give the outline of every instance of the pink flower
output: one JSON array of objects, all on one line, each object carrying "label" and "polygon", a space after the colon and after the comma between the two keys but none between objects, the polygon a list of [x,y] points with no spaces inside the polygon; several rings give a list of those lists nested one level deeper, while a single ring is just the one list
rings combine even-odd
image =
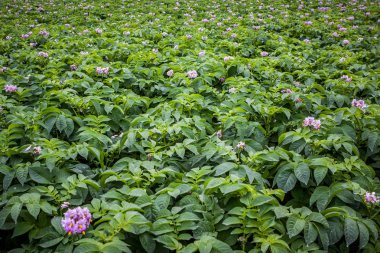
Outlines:
[{"label": "pink flower", "polygon": [[365,202],[374,204],[375,203],[380,203],[380,198],[378,198],[377,199],[376,194],[375,192],[369,193],[371,192],[366,192],[365,197]]},{"label": "pink flower", "polygon": [[4,88],[5,92],[12,93],[17,91],[18,89],[19,88],[15,85],[12,85],[8,84],[4,86]]},{"label": "pink flower", "polygon": [[294,92],[290,89],[284,89],[280,91],[282,92],[280,93],[285,93],[290,94]]},{"label": "pink flower", "polygon": [[169,77],[173,76],[174,72],[171,68],[169,71],[167,71],[166,75]]},{"label": "pink flower", "polygon": [[321,121],[319,120],[315,120],[312,125],[313,125],[313,127],[317,130],[319,130],[321,126]]},{"label": "pink flower", "polygon": [[61,209],[63,209],[69,207],[70,203],[68,202],[63,202],[62,206],[61,204]]},{"label": "pink flower", "polygon": [[311,126],[312,125],[314,121],[314,117],[309,117],[305,118],[303,122],[303,126]]},{"label": "pink flower", "polygon": [[350,41],[346,39],[344,41],[343,39],[343,44],[346,45],[350,44]]},{"label": "pink flower", "polygon": [[312,22],[311,21],[307,21],[303,23],[305,24],[303,25],[308,26],[312,25]]},{"label": "pink flower", "polygon": [[86,208],[78,207],[73,209],[69,209],[65,212],[64,217],[61,222],[62,226],[66,232],[70,235],[75,234],[85,234],[85,231],[89,226],[92,220],[92,216],[88,209]]},{"label": "pink flower", "polygon": [[269,53],[265,51],[263,51],[259,54],[264,57],[265,57],[269,55]]},{"label": "pink flower", "polygon": [[39,146],[37,146],[33,148],[33,154],[37,155],[41,154],[42,150],[43,149]]},{"label": "pink flower", "polygon": [[335,37],[339,37],[340,35],[336,32],[335,32],[331,34],[333,35],[331,36]]},{"label": "pink flower", "polygon": [[96,70],[97,74],[101,74],[108,75],[109,73],[109,67],[103,67],[105,68],[99,67],[97,67]]},{"label": "pink flower", "polygon": [[96,28],[95,31],[96,33],[100,34],[104,31],[102,29],[98,28]]},{"label": "pink flower", "polygon": [[38,55],[39,56],[43,58],[48,58],[49,56],[47,52],[39,52]]},{"label": "pink flower", "polygon": [[48,37],[49,36],[49,32],[45,31],[47,30],[43,30],[39,32],[39,36],[40,35],[44,37]]},{"label": "pink flower", "polygon": [[346,82],[351,82],[352,81],[352,77],[351,79],[348,75],[343,75],[342,74],[341,79],[345,79]]},{"label": "pink flower", "polygon": [[321,126],[321,121],[319,120],[315,120],[314,117],[309,117],[305,118],[303,122],[303,126],[312,126],[317,130],[319,130]]},{"label": "pink flower", "polygon": [[192,79],[196,78],[198,75],[197,71],[193,70],[191,70],[187,72],[188,77]]},{"label": "pink flower", "polygon": [[236,146],[236,149],[241,150],[243,150],[244,149],[246,145],[245,142],[241,142],[243,141],[239,142]]},{"label": "pink flower", "polygon": [[234,57],[229,56],[225,56],[227,57],[224,57],[224,62],[226,62],[233,58]]},{"label": "pink flower", "polygon": [[366,105],[364,100],[359,100],[353,99],[351,104],[352,104],[353,107],[357,107],[358,108],[363,109],[367,107],[367,105]]},{"label": "pink flower", "polygon": [[209,20],[205,18],[205,19],[202,20],[202,22],[207,23],[209,22]]}]

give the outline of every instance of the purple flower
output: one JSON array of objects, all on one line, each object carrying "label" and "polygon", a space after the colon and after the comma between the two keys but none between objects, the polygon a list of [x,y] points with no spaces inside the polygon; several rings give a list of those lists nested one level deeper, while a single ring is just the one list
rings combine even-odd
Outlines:
[{"label": "purple flower", "polygon": [[310,43],[310,41],[311,40],[307,39],[302,40],[306,43]]},{"label": "purple flower", "polygon": [[244,142],[240,141],[236,146],[236,149],[241,150],[243,150],[245,148],[246,144]]},{"label": "purple flower", "polygon": [[166,74],[169,78],[170,77],[174,74],[174,71],[171,69],[169,71],[168,70]]},{"label": "purple flower", "polygon": [[202,52],[199,52],[198,56],[201,57],[205,56],[205,51],[200,51]]},{"label": "purple flower", "polygon": [[216,134],[216,136],[220,139],[221,139],[223,135],[222,134],[222,130],[218,130]]},{"label": "purple flower", "polygon": [[197,77],[198,75],[197,71],[193,70],[191,70],[187,72],[187,75],[188,77],[193,79]]},{"label": "purple flower", "polygon": [[187,39],[192,39],[192,35],[188,34],[186,36]]},{"label": "purple flower", "polygon": [[103,68],[101,67],[97,67],[96,69],[96,73],[98,74],[102,74],[107,75],[109,74],[109,67],[105,67]]},{"label": "purple flower", "polygon": [[39,52],[38,55],[39,56],[43,58],[48,58],[49,56],[47,52]]},{"label": "purple flower", "polygon": [[359,100],[353,99],[351,104],[352,104],[353,107],[357,107],[358,108],[363,109],[367,107],[367,105],[366,105],[364,100]]},{"label": "purple flower", "polygon": [[233,58],[234,57],[229,56],[225,56],[227,57],[224,57],[224,62],[226,62]]},{"label": "purple flower", "polygon": [[308,26],[312,25],[312,22],[311,21],[307,21],[303,23],[305,24],[303,25]]},{"label": "purple flower", "polygon": [[342,45],[346,45],[350,44],[350,41],[346,39],[345,40],[344,39],[342,43],[344,44]]},{"label": "purple flower", "polygon": [[63,202],[62,206],[61,204],[61,209],[64,209],[70,206],[70,203],[68,202]]},{"label": "purple flower", "polygon": [[380,203],[380,198],[377,198],[375,192],[369,193],[371,192],[366,192],[365,195],[365,202],[370,203]]},{"label": "purple flower", "polygon": [[202,22],[207,23],[209,22],[209,20],[205,18],[205,19],[202,20]]},{"label": "purple flower", "polygon": [[306,117],[303,122],[303,126],[311,126],[312,125],[314,121],[314,117]]},{"label": "purple flower", "polygon": [[91,214],[87,208],[78,207],[73,209],[69,209],[65,212],[64,217],[61,222],[61,224],[64,229],[68,234],[68,235],[77,234],[85,234],[85,230],[89,227],[92,218]]},{"label": "purple flower", "polygon": [[303,126],[313,126],[316,130],[320,129],[321,125],[321,121],[319,120],[315,120],[314,117],[309,117],[305,118],[303,122]]},{"label": "purple flower", "polygon": [[72,71],[76,71],[77,70],[77,66],[73,64],[71,66],[70,64],[70,68]]},{"label": "purple flower", "polygon": [[294,92],[290,89],[284,89],[280,91],[282,92],[280,93],[285,93],[290,94]]},{"label": "purple flower", "polygon": [[345,79],[346,82],[351,82],[352,81],[352,77],[351,79],[348,75],[343,75],[342,74],[341,79]]},{"label": "purple flower", "polygon": [[339,34],[336,32],[335,32],[331,34],[333,35],[331,36],[335,37],[339,37]]},{"label": "purple flower", "polygon": [[158,53],[158,49],[157,48],[153,48],[152,51],[154,53]]},{"label": "purple flower", "polygon": [[5,92],[12,93],[17,91],[18,89],[19,88],[15,85],[12,85],[8,84],[4,86],[4,88]]},{"label": "purple flower", "polygon": [[43,30],[39,32],[39,36],[40,35],[46,38],[47,37],[49,36],[49,32],[45,31],[47,30]]},{"label": "purple flower", "polygon": [[265,57],[269,55],[269,53],[265,51],[263,51],[259,54],[264,57]]},{"label": "purple flower", "polygon": [[129,31],[125,31],[124,33],[123,31],[123,35],[128,36],[130,35],[130,32]]},{"label": "purple flower", "polygon": [[236,38],[237,36],[236,32],[235,34],[234,32],[232,35],[231,33],[231,38]]},{"label": "purple flower", "polygon": [[100,34],[104,31],[102,29],[98,28],[96,28],[95,31],[96,33]]},{"label": "purple flower", "polygon": [[37,146],[33,148],[33,154],[35,155],[37,155],[41,154],[42,150],[43,149],[39,146]]}]

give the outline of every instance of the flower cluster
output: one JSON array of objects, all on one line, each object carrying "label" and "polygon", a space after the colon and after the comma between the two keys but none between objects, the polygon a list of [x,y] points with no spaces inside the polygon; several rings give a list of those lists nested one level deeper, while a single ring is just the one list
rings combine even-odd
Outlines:
[{"label": "flower cluster", "polygon": [[64,219],[62,219],[61,224],[66,232],[69,234],[67,235],[76,234],[85,234],[85,230],[89,227],[92,217],[91,214],[87,208],[78,207],[76,208],[67,210],[64,215]]},{"label": "flower cluster", "polygon": [[109,67],[105,67],[103,68],[101,67],[97,67],[96,69],[96,73],[98,74],[102,74],[107,75],[109,74]]},{"label": "flower cluster", "polygon": [[376,197],[376,193],[375,192],[369,193],[371,192],[366,192],[365,197],[365,202],[374,204],[375,203],[380,203],[380,197]]},{"label": "flower cluster", "polygon": [[281,90],[281,94],[282,93],[290,94],[294,92],[290,89],[285,89]]},{"label": "flower cluster", "polygon": [[102,29],[98,28],[96,28],[95,31],[96,33],[100,34],[104,31]]},{"label": "flower cluster", "polygon": [[351,82],[352,81],[352,77],[351,79],[348,75],[343,75],[342,74],[341,79],[343,79],[347,82]]},{"label": "flower cluster", "polygon": [[6,71],[7,69],[7,67],[1,67],[0,69],[0,73],[2,73]]},{"label": "flower cluster", "polygon": [[312,21],[308,21],[304,22],[305,27],[306,26],[308,26],[312,25]]},{"label": "flower cluster", "polygon": [[77,66],[74,64],[70,65],[71,72],[72,71],[76,71],[77,70]]},{"label": "flower cluster", "polygon": [[319,120],[315,120],[314,117],[306,117],[303,122],[303,126],[313,126],[316,130],[320,129],[321,125],[321,121]]},{"label": "flower cluster", "polygon": [[366,105],[364,100],[359,100],[353,99],[351,104],[352,104],[353,107],[357,107],[358,108],[363,109],[367,107],[367,105]]},{"label": "flower cluster", "polygon": [[188,77],[193,79],[197,77],[198,75],[197,71],[193,70],[191,70],[187,72],[187,75]]},{"label": "flower cluster", "polygon": [[24,39],[25,39],[31,36],[32,34],[32,32],[27,32],[29,33],[23,34],[22,33],[21,38]]},{"label": "flower cluster", "polygon": [[48,58],[49,56],[47,52],[39,52],[38,55],[39,56],[43,58]]},{"label": "flower cluster", "polygon": [[225,56],[227,57],[224,57],[224,62],[226,62],[233,58],[234,57],[229,56]]},{"label": "flower cluster", "polygon": [[174,72],[171,68],[169,71],[167,71],[166,75],[169,77],[173,76]]},{"label": "flower cluster", "polygon": [[264,57],[265,57],[269,55],[269,53],[265,51],[263,51],[259,54]]},{"label": "flower cluster", "polygon": [[5,92],[12,93],[17,91],[18,89],[19,88],[15,85],[8,84],[4,86],[4,88]]},{"label": "flower cluster", "polygon": [[43,30],[39,32],[39,35],[45,37],[45,38],[49,36],[49,32],[45,31],[47,30]]},{"label": "flower cluster", "polygon": [[245,148],[246,144],[244,142],[240,141],[236,146],[236,149],[241,150],[243,150]]}]

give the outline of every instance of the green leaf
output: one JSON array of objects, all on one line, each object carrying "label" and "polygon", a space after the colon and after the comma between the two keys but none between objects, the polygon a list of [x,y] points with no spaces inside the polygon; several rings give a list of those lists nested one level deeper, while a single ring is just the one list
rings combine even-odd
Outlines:
[{"label": "green leaf", "polygon": [[326,167],[318,167],[314,169],[314,177],[316,181],[317,185],[318,185],[322,182],[326,175],[328,171],[328,168]]},{"label": "green leaf", "polygon": [[297,180],[297,179],[293,172],[288,170],[285,170],[280,172],[278,173],[280,174],[276,175],[276,182],[279,188],[283,189],[286,192],[288,192],[294,188],[296,184]]},{"label": "green leaf", "polygon": [[297,217],[293,215],[294,216],[290,216],[287,221],[286,226],[288,233],[289,237],[291,238],[297,235],[304,229],[305,223],[306,223],[304,219],[298,218]]},{"label": "green leaf", "polygon": [[330,242],[332,245],[338,242],[342,237],[344,233],[344,230],[343,223],[336,221],[329,221],[329,234]]},{"label": "green leaf", "polygon": [[48,248],[53,246],[57,244],[63,240],[65,238],[63,237],[59,237],[54,239],[53,239],[39,244],[40,247],[44,248]]},{"label": "green leaf", "polygon": [[11,211],[11,216],[15,223],[17,223],[17,219],[21,211],[22,207],[22,203],[16,203],[12,206]]},{"label": "green leaf", "polygon": [[244,186],[241,184],[226,184],[224,185],[219,188],[222,193],[225,194],[226,194],[237,191],[244,189]]},{"label": "green leaf", "polygon": [[359,248],[361,249],[365,247],[368,244],[369,240],[369,232],[367,228],[363,223],[359,222],[357,222],[358,227],[360,232],[359,241]]},{"label": "green leaf", "polygon": [[253,197],[252,201],[252,205],[256,206],[260,206],[267,203],[272,201],[273,199],[274,201],[274,198],[269,196],[263,195],[257,195]]},{"label": "green leaf", "polygon": [[27,209],[30,214],[31,214],[36,220],[40,212],[40,205],[38,204],[34,204],[34,203],[32,204],[26,204]]},{"label": "green leaf", "polygon": [[64,235],[65,233],[65,231],[62,226],[61,223],[62,218],[60,217],[55,217],[51,219],[51,223],[53,227],[59,234]]},{"label": "green leaf", "polygon": [[344,229],[344,233],[346,241],[346,245],[347,247],[357,240],[357,239],[359,235],[359,229],[356,221],[350,218],[345,218]]},{"label": "green leaf", "polygon": [[154,240],[153,236],[146,232],[140,235],[139,234],[139,239],[142,246],[147,253],[154,253],[155,251],[156,246],[156,242]]},{"label": "green leaf", "polygon": [[225,183],[225,179],[221,178],[213,178],[211,179],[207,181],[206,181],[205,185],[205,189],[212,189],[217,187]]},{"label": "green leaf", "polygon": [[16,177],[22,186],[26,182],[28,174],[29,169],[27,168],[29,167],[23,166],[22,167],[18,167],[16,171]]},{"label": "green leaf", "polygon": [[313,223],[309,222],[307,222],[304,228],[304,234],[305,242],[307,245],[307,246],[314,242],[317,239],[318,235],[318,231],[315,227]]},{"label": "green leaf", "polygon": [[309,180],[310,176],[310,170],[307,164],[303,163],[301,163],[296,167],[294,171],[295,175],[299,181],[305,184],[307,184]]},{"label": "green leaf", "polygon": [[61,132],[67,127],[66,118],[62,115],[61,115],[57,118],[56,125],[56,126],[59,131],[60,132]]},{"label": "green leaf", "polygon": [[26,233],[34,227],[34,225],[27,222],[21,222],[17,223],[13,231],[12,238]]},{"label": "green leaf", "polygon": [[221,253],[233,253],[233,251],[231,247],[226,243],[216,239],[214,240],[213,240],[212,244],[212,248],[218,252]]},{"label": "green leaf", "polygon": [[74,128],[74,123],[72,119],[70,118],[66,118],[66,128],[64,128],[65,133],[68,138],[73,132],[75,127]]},{"label": "green leaf", "polygon": [[313,203],[317,202],[317,207],[319,211],[320,211],[324,210],[327,206],[329,202],[330,194],[330,190],[328,187],[324,186],[318,186],[314,191],[311,197],[310,198],[310,206],[314,204]]},{"label": "green leaf", "polygon": [[219,176],[237,167],[238,166],[234,163],[228,162],[224,162],[226,163],[223,163],[215,167],[215,176]]}]

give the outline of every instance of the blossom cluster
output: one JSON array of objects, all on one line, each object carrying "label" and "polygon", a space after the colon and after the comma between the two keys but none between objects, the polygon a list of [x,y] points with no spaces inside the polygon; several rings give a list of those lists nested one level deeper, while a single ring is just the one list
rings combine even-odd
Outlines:
[{"label": "blossom cluster", "polygon": [[92,217],[91,214],[87,208],[78,207],[73,209],[69,209],[65,212],[64,217],[61,222],[61,224],[64,229],[68,234],[68,235],[75,234],[85,234],[86,229],[88,228],[92,220],[91,221]]},{"label": "blossom cluster", "polygon": [[109,67],[105,67],[103,68],[101,67],[97,67],[96,69],[96,73],[98,74],[102,74],[107,75],[109,74]]},{"label": "blossom cluster", "polygon": [[191,70],[187,72],[187,75],[188,77],[193,79],[197,77],[198,76],[197,71],[193,70]]},{"label": "blossom cluster", "polygon": [[306,117],[303,122],[303,126],[313,126],[316,130],[320,129],[321,125],[321,121],[319,120],[315,120],[314,117]]},{"label": "blossom cluster", "polygon": [[246,145],[245,142],[240,141],[236,146],[236,149],[241,150],[243,150],[244,149]]},{"label": "blossom cluster", "polygon": [[47,52],[40,52],[39,51],[38,56],[45,58],[49,58],[47,57],[49,56]]},{"label": "blossom cluster", "polygon": [[375,203],[380,203],[380,197],[376,197],[376,193],[375,192],[369,193],[371,192],[366,192],[365,197],[365,202],[374,204]]},{"label": "blossom cluster", "polygon": [[347,82],[351,82],[352,80],[352,78],[347,75],[343,75],[342,74],[341,79],[343,79]]},{"label": "blossom cluster", "polygon": [[359,100],[353,99],[351,104],[352,104],[353,107],[357,107],[358,108],[363,109],[367,107],[367,105],[366,105],[364,100]]},{"label": "blossom cluster", "polygon": [[49,36],[49,32],[45,31],[47,30],[43,30],[39,32],[39,35],[45,37],[45,38]]},{"label": "blossom cluster", "polygon": [[4,86],[4,88],[5,92],[12,93],[12,92],[16,92],[18,89],[19,88],[15,85],[8,84]]}]

